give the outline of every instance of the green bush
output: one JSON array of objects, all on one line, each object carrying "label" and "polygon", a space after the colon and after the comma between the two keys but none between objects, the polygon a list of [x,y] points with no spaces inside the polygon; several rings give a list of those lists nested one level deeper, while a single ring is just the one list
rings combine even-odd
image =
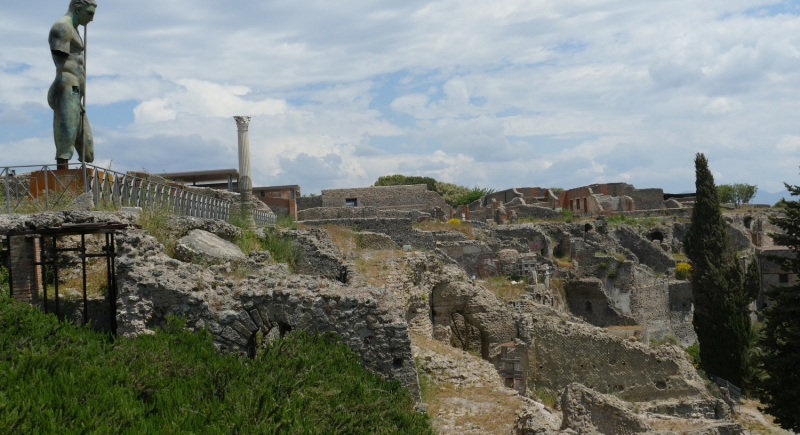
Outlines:
[{"label": "green bush", "polygon": [[608,277],[614,279],[612,278],[616,278],[618,273],[617,270],[612,270],[608,272]]},{"label": "green bush", "polygon": [[321,434],[433,434],[426,417],[414,411],[414,400],[398,382],[385,382],[380,376],[363,370],[356,355],[334,335],[294,333],[261,349],[253,360],[217,354],[208,332],[191,333],[173,318],[170,329],[134,339],[112,340],[89,329],[63,323],[28,306],[13,302],[7,297],[0,298],[0,434],[260,434],[264,433]]},{"label": "green bush", "polygon": [[696,342],[692,345],[683,349],[690,357],[695,368],[699,368],[701,363],[700,354],[700,348],[699,343]]}]

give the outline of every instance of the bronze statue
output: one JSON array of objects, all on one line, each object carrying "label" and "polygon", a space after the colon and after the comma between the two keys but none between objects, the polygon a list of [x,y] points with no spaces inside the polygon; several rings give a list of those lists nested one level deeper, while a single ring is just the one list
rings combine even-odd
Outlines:
[{"label": "bronze statue", "polygon": [[93,20],[97,4],[94,0],[71,0],[68,12],[52,26],[49,35],[49,42],[53,60],[57,69],[56,77],[48,92],[48,103],[54,111],[54,136],[56,147],[56,157],[59,169],[66,169],[68,162],[77,148],[80,162],[92,163],[94,159],[93,138],[85,109],[86,65],[84,40],[80,37],[78,25],[86,26]]}]

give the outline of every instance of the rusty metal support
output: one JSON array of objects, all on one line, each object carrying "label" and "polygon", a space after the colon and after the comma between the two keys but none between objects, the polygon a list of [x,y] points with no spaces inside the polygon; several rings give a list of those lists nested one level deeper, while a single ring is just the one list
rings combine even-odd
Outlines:
[{"label": "rusty metal support", "polygon": [[84,309],[83,310],[83,325],[85,326],[88,322],[88,308],[87,285],[86,261],[85,234],[81,232],[81,239],[80,256],[82,263],[82,284]]}]

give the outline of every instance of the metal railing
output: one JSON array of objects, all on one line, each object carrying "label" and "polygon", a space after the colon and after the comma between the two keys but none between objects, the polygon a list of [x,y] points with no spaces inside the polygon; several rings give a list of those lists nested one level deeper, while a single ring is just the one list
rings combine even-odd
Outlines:
[{"label": "metal railing", "polygon": [[[726,388],[732,400],[736,403],[737,407],[741,406],[742,390],[738,387],[726,380],[709,374],[708,378],[718,386],[722,388]],[[737,411],[736,409],[731,411]]]},{"label": "metal railing", "polygon": [[[67,170],[54,170],[52,165],[14,166],[0,168],[0,197],[2,197],[2,212],[9,213],[23,212],[30,213],[64,209],[73,199],[84,193],[91,193],[95,204],[111,204],[115,207],[140,207],[144,209],[156,207],[165,207],[172,213],[195,217],[228,220],[237,204],[226,199],[222,199],[190,191],[177,184],[167,184],[140,176],[121,173],[90,164],[70,164],[74,168]],[[257,225],[276,224],[277,216],[273,213],[262,210],[253,210],[253,217]]]}]

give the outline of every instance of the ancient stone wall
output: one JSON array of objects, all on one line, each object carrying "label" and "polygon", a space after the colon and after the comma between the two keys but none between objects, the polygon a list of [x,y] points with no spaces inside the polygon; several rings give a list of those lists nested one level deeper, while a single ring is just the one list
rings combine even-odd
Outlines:
[{"label": "ancient stone wall", "polygon": [[676,262],[672,256],[664,251],[661,247],[648,240],[640,235],[630,227],[626,226],[620,226],[613,229],[612,233],[620,244],[634,253],[638,258],[639,262],[651,267],[658,272],[665,272],[669,269],[675,268]]},{"label": "ancient stone wall", "polygon": [[351,219],[315,220],[302,221],[303,225],[314,226],[329,225],[329,224],[347,227],[360,230],[386,234],[400,246],[411,245],[413,249],[435,249],[435,243],[432,234],[422,231],[416,230],[413,228],[411,219],[403,218],[353,218]]},{"label": "ancient stone wall", "polygon": [[657,279],[654,284],[637,288],[631,291],[630,304],[632,316],[636,318],[640,324],[647,327],[648,336],[651,338],[660,339],[671,332],[670,327],[670,320],[669,285],[667,277]]},{"label": "ancient stone wall", "polygon": [[426,185],[411,185],[407,186],[374,186],[362,188],[338,189],[322,190],[322,207],[341,207],[346,206],[348,200],[356,200],[356,207],[403,208],[428,211],[436,207],[449,210],[449,207],[441,196],[434,192],[428,191]]},{"label": "ancient stone wall", "polygon": [[376,207],[319,207],[302,210],[298,214],[298,221],[313,220],[346,219],[361,218],[405,218],[410,219],[414,222],[418,222],[425,218],[431,218],[430,213],[426,213],[415,210],[382,210]]},{"label": "ancient stone wall", "polygon": [[567,304],[571,313],[583,319],[593,325],[602,327],[613,326],[628,326],[638,324],[637,320],[631,316],[624,313],[616,307],[609,295],[605,290],[602,282],[596,279],[569,280],[565,286]]},{"label": "ancient stone wall", "polygon": [[390,379],[398,379],[418,397],[419,389],[404,310],[388,291],[369,287],[347,287],[336,282],[314,277],[291,275],[285,266],[262,265],[258,272],[241,281],[225,277],[221,268],[206,270],[197,265],[184,263],[164,255],[157,241],[143,232],[132,231],[118,237],[117,278],[118,289],[117,312],[118,333],[125,337],[151,333],[155,327],[165,326],[167,316],[176,315],[186,320],[187,327],[194,330],[207,328],[214,338],[214,344],[219,349],[252,354],[257,331],[267,336],[282,335],[292,330],[335,332],[359,355],[365,367]]},{"label": "ancient stone wall", "polygon": [[528,390],[545,389],[558,392],[575,381],[605,394],[614,394],[625,400],[645,401],[702,396],[706,391],[704,384],[682,349],[672,346],[663,346],[652,349],[642,343],[626,340],[609,334],[598,328],[566,319],[554,311],[548,312],[542,309],[535,313],[524,312],[519,315],[517,323],[521,339],[528,344]]},{"label": "ancient stone wall", "polygon": [[693,317],[693,293],[691,281],[674,281],[669,283],[669,310],[670,332],[678,338],[681,346],[686,347],[691,345],[697,342],[697,337],[692,323]]},{"label": "ancient stone wall", "polygon": [[298,212],[304,210],[308,209],[313,208],[323,207],[323,203],[322,196],[315,196],[311,197],[296,197],[296,203]]},{"label": "ancient stone wall", "polygon": [[539,205],[520,205],[515,208],[519,219],[550,219],[562,217],[564,213]]}]

